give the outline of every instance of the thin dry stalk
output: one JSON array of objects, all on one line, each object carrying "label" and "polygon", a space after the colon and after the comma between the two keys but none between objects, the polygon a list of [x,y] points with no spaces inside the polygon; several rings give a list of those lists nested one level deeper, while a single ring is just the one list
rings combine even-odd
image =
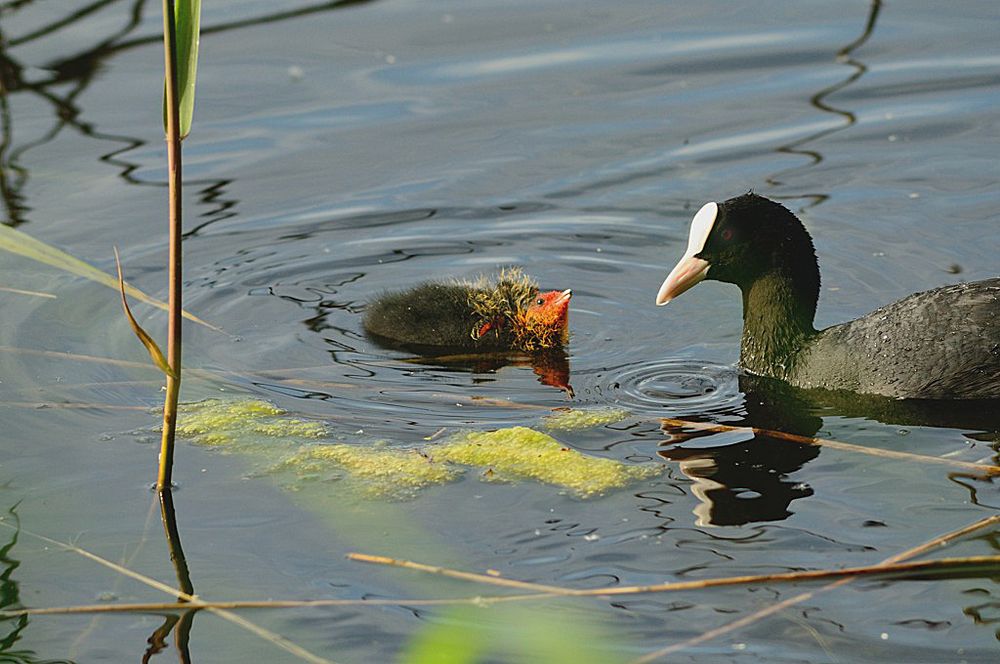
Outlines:
[{"label": "thin dry stalk", "polygon": [[887,563],[883,562],[874,565],[850,567],[833,570],[814,570],[758,575],[750,575],[648,585],[590,589],[574,592],[575,596],[610,596],[695,590],[729,586],[804,582],[848,577],[855,578],[870,576],[886,577],[905,576],[925,576],[946,571],[960,571],[967,568],[979,568],[989,566],[1000,566],[1000,555],[947,558],[928,561]]},{"label": "thin dry stalk", "polygon": [[21,616],[134,613],[162,613],[182,611],[221,609],[225,610],[311,608],[337,607],[436,606],[470,605],[479,606],[505,602],[549,598],[554,595],[533,593],[529,595],[484,596],[454,598],[432,598],[416,599],[396,598],[297,600],[263,600],[207,601],[199,599],[191,602],[146,602],[81,605],[58,607],[10,609],[0,610],[0,618],[11,618]]},{"label": "thin dry stalk", "polygon": [[[162,592],[180,599],[185,610],[191,609],[202,600],[195,595],[189,595],[157,580],[129,569],[72,544],[65,543],[31,531],[16,527],[0,519],[0,526],[15,530],[69,552],[75,553],[96,563]],[[331,661],[313,654],[282,636],[257,625],[229,611],[206,606],[205,610],[245,629],[276,646],[312,664],[335,664]]]},{"label": "thin dry stalk", "polygon": [[[120,563],[121,565],[127,567],[140,555],[144,545],[147,540],[147,536],[152,519],[155,513],[153,509],[154,505],[151,503],[146,519],[143,530],[143,534],[130,554],[127,556],[124,549]],[[79,652],[79,644],[85,643],[90,636],[98,627],[100,616],[98,613],[90,622],[87,627],[78,634],[74,640],[72,652]],[[113,592],[117,592],[120,586],[123,581],[123,577],[116,577],[110,589]]]},{"label": "thin dry stalk", "polygon": [[[0,346],[0,352],[7,352],[25,355],[94,363],[133,369],[140,369],[148,371],[155,371],[158,375],[162,375],[158,368],[148,362],[140,362],[104,357],[58,351],[31,349],[7,346]],[[217,371],[193,368],[184,372],[189,378],[194,377],[207,380],[218,380],[223,377],[234,375],[243,375],[227,371]],[[115,383],[99,383],[102,385]]]},{"label": "thin dry stalk", "polygon": [[802,582],[848,577],[854,578],[866,576],[926,575],[932,573],[973,567],[977,568],[992,565],[1000,565],[1000,555],[963,557],[914,562],[882,562],[875,565],[850,567],[832,570],[811,570],[770,574],[748,575],[636,586],[618,586],[589,589],[571,589],[524,582],[486,575],[472,573],[392,558],[362,554],[347,554],[350,560],[398,567],[480,583],[524,590],[534,590],[551,596],[602,597],[697,590],[728,586]]},{"label": "thin dry stalk", "polygon": [[[193,595],[189,595],[82,549],[29,531],[19,531],[66,550],[74,552],[123,575],[180,598],[180,602],[42,608],[0,612],[2,616],[129,612],[210,611],[309,662],[324,663],[329,661],[310,653],[299,646],[232,613],[226,609],[315,607],[326,606],[383,606],[387,605],[422,606],[466,604],[488,604],[494,602],[531,600],[565,596],[602,596],[700,589],[722,586],[805,581],[839,577],[837,581],[815,591],[801,593],[733,622],[683,642],[655,651],[635,660],[633,664],[653,661],[672,653],[724,635],[807,600],[819,593],[842,586],[863,575],[892,576],[934,573],[972,566],[1000,565],[1000,556],[980,556],[907,563],[901,561],[938,548],[962,536],[1000,523],[1000,516],[990,516],[889,558],[874,566],[766,575],[757,575],[655,585],[576,590],[515,581],[384,557],[355,554],[348,557],[359,561],[396,566],[478,582],[517,588],[545,588],[545,592],[526,595],[448,599],[405,599],[207,602]],[[0,521],[0,525],[15,528],[9,524]]]},{"label": "thin dry stalk", "polygon": [[[197,599],[187,602],[140,603],[84,605],[0,611],[0,616],[13,617],[24,615],[49,615],[144,612],[148,613],[216,609],[269,609],[362,606],[436,606],[466,604],[481,605],[502,602],[536,600],[557,597],[601,597],[696,590],[729,586],[806,582],[838,577],[837,586],[861,576],[894,577],[920,576],[1000,565],[1000,555],[947,558],[929,561],[863,566],[833,570],[819,570],[719,578],[641,586],[613,587],[579,590],[542,586],[553,590],[534,594],[430,599],[372,599],[278,600],[208,601]],[[497,578],[374,556],[351,556],[355,560],[403,567],[465,580],[519,588],[538,585],[512,581],[496,584]]]},{"label": "thin dry stalk", "polygon": [[259,626],[234,613],[217,609],[205,609],[211,612],[224,617],[234,624],[238,625],[303,660],[315,664],[336,664],[330,660],[314,654],[291,641],[277,634]]},{"label": "thin dry stalk", "polygon": [[149,408],[145,406],[135,406],[100,403],[74,402],[35,402],[4,402],[2,406],[9,406],[36,409],[91,409],[114,410],[149,411]]},{"label": "thin dry stalk", "polygon": [[[60,391],[64,392],[72,390],[92,390],[95,388],[100,388],[105,389],[118,387],[125,388],[148,388],[162,384],[161,380],[150,378],[152,379],[146,379],[103,381],[91,381],[75,383],[59,382],[58,385]],[[47,386],[31,385],[14,389],[13,392],[45,392],[51,389]]]},{"label": "thin dry stalk", "polygon": [[[630,664],[645,664],[677,652],[702,644],[738,630],[791,607],[806,601],[817,595],[851,583],[856,577],[850,576],[826,585],[816,590],[801,593],[736,620],[679,643],[670,645],[633,660]],[[891,565],[936,549],[970,533],[1000,524],[1000,515],[986,517],[964,527],[936,537],[929,541],[888,558],[876,565]]]},{"label": "thin dry stalk", "polygon": [[946,465],[977,473],[988,475],[1000,475],[1000,467],[951,459],[878,448],[872,448],[829,439],[810,437],[773,430],[750,427],[745,427],[699,422],[670,418],[662,418],[661,422],[666,426],[689,428],[712,432],[748,431],[768,437],[781,439],[807,445],[817,446],[849,452],[865,454],[871,456],[917,462]]},{"label": "thin dry stalk", "polygon": [[31,349],[8,346],[0,346],[0,352],[6,352],[51,358],[71,360],[81,362],[89,362],[131,368],[156,371],[155,367],[146,362],[130,361],[104,357],[87,355],[58,351]]},{"label": "thin dry stalk", "polygon": [[368,563],[405,568],[417,571],[485,584],[530,591],[552,595],[575,595],[578,591],[547,585],[520,581],[494,576],[461,571],[438,566],[434,566],[395,558],[358,553],[348,553],[346,557],[351,560]]},{"label": "thin dry stalk", "polygon": [[49,293],[30,290],[26,290],[0,286],[0,291],[23,295],[47,298],[52,299],[57,299],[56,295]]}]

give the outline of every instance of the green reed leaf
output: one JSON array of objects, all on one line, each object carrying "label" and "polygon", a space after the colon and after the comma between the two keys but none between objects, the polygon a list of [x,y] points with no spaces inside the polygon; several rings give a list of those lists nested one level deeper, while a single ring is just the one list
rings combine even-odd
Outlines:
[{"label": "green reed leaf", "polygon": [[131,311],[127,301],[122,269],[117,248],[114,247],[115,260],[117,270],[119,291],[124,312],[135,334],[147,349],[153,362],[166,375],[177,378],[177,374],[173,371],[156,342],[141,326],[136,320]]},{"label": "green reed leaf", "polygon": [[[179,128],[181,140],[190,133],[193,117],[197,66],[200,37],[200,26],[201,0],[175,0],[174,6],[176,41],[176,56],[177,78],[179,101]],[[164,93],[164,126],[166,127],[166,97]]]},{"label": "green reed leaf", "polygon": [[[0,224],[0,250],[5,251],[34,260],[91,280],[116,290],[119,288],[116,279],[89,264],[7,225]],[[136,299],[168,311],[167,304],[146,294],[133,286],[125,284],[126,293]],[[214,330],[221,331],[216,327],[186,311],[182,314],[188,319]]]}]

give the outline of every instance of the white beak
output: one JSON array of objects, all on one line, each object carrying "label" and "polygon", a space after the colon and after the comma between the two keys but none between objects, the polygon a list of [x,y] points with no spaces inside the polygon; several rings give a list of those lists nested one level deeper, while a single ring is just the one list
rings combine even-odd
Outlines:
[{"label": "white beak", "polygon": [[656,297],[656,304],[661,307],[695,285],[706,277],[710,263],[695,256],[703,250],[706,241],[715,223],[718,211],[718,205],[714,202],[709,202],[702,207],[693,218],[690,229],[688,245],[684,255],[669,274],[661,286]]}]

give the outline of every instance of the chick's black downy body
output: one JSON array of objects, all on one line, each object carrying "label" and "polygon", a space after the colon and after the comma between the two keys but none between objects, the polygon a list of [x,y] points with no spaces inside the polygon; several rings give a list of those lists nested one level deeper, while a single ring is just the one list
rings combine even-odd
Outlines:
[{"label": "chick's black downy body", "polygon": [[412,346],[426,346],[490,350],[497,350],[509,347],[512,340],[510,330],[492,334],[487,333],[477,340],[473,335],[474,329],[483,324],[469,302],[468,287],[456,284],[426,283],[404,292],[389,293],[372,303],[366,313],[364,324],[366,330],[371,334],[395,345]]},{"label": "chick's black downy body", "polygon": [[447,348],[477,352],[522,351],[534,352],[561,347],[568,337],[568,306],[572,294],[570,290],[540,293],[536,283],[518,270],[506,270],[493,282],[482,279],[474,283],[426,283],[405,291],[384,294],[369,305],[364,320],[365,331],[383,343],[416,349],[431,348]]}]

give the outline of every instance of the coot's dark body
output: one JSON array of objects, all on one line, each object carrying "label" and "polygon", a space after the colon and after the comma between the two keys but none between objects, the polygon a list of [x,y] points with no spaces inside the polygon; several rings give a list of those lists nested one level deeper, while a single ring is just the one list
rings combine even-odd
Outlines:
[{"label": "coot's dark body", "polygon": [[656,303],[665,304],[704,278],[738,284],[743,294],[744,325],[741,343],[740,365],[753,374],[781,379],[800,387],[842,390],[900,398],[943,399],[1000,399],[1000,278],[949,286],[912,295],[858,319],[819,331],[812,326],[819,293],[819,271],[811,239],[799,220],[782,205],[751,193],[717,204],[707,203],[693,219],[687,252],[660,288]]},{"label": "coot's dark body", "polygon": [[836,388],[889,396],[937,399],[961,398],[972,399],[1000,398],[1000,277],[977,282],[952,285],[915,294],[879,309],[859,319],[821,330],[803,351],[788,380],[797,386]]}]

